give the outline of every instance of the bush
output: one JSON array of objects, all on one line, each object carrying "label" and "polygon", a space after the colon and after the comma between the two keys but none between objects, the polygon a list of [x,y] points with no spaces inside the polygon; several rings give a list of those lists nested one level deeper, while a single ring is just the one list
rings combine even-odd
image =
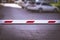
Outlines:
[{"label": "bush", "polygon": [[56,3],[51,3],[52,5],[58,7],[60,10],[60,1]]},{"label": "bush", "polygon": [[57,7],[60,8],[60,1],[57,3]]}]

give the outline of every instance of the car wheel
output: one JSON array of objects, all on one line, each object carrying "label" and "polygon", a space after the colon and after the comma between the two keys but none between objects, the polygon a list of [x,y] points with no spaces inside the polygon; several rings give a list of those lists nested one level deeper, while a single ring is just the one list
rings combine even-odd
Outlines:
[{"label": "car wheel", "polygon": [[42,8],[40,8],[39,11],[40,13],[43,12]]},{"label": "car wheel", "polygon": [[54,12],[58,12],[56,8],[55,7]]},{"label": "car wheel", "polygon": [[27,9],[27,7],[23,8],[26,9]]},{"label": "car wheel", "polygon": [[23,7],[22,7],[23,9],[25,8]]},{"label": "car wheel", "polygon": [[28,11],[30,10],[26,7],[24,8]]}]

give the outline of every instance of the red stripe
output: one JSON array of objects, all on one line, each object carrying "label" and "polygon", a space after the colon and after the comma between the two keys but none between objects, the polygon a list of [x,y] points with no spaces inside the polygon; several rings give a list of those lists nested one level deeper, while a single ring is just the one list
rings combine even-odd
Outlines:
[{"label": "red stripe", "polygon": [[48,21],[49,24],[53,24],[57,21]]},{"label": "red stripe", "polygon": [[6,21],[4,23],[10,24],[14,21]]},{"label": "red stripe", "polygon": [[29,24],[33,24],[35,22],[33,21],[28,21],[25,23]]}]

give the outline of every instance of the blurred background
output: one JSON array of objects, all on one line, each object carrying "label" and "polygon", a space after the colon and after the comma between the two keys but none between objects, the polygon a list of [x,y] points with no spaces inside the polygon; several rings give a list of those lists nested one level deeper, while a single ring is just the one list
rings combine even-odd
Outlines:
[{"label": "blurred background", "polygon": [[[0,0],[0,20],[11,20],[12,19],[12,20],[31,20],[32,18],[33,20],[60,20],[60,0]],[[43,24],[42,25],[0,25],[0,40],[60,40],[60,25],[48,25],[47,23],[46,25]],[[42,9],[47,8],[45,10],[49,9],[49,11],[48,12],[41,12],[42,10],[38,10],[36,11],[36,8],[40,7],[38,5],[40,5],[40,2],[43,1],[47,2],[51,4],[48,4],[43,2],[45,4],[42,6]],[[28,3],[31,3],[34,4],[35,2],[38,2],[38,3],[36,3],[37,4],[32,6],[31,5],[27,7],[27,4],[29,5]],[[54,11],[50,12],[52,10],[56,8],[58,8],[59,9],[58,12],[54,12]],[[27,10],[27,8],[32,10]],[[32,9],[35,7],[35,10]],[[45,6],[43,7],[43,6]],[[42,4],[41,4],[42,5]],[[37,6],[37,7],[36,7]],[[49,8],[48,8],[49,7]],[[56,10],[55,10],[56,11]]]}]

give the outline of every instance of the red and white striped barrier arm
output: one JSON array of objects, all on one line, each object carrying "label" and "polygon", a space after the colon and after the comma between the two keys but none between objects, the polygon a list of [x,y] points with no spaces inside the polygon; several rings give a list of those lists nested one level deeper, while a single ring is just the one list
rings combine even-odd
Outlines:
[{"label": "red and white striped barrier arm", "polygon": [[0,20],[0,24],[60,24],[60,20]]}]

